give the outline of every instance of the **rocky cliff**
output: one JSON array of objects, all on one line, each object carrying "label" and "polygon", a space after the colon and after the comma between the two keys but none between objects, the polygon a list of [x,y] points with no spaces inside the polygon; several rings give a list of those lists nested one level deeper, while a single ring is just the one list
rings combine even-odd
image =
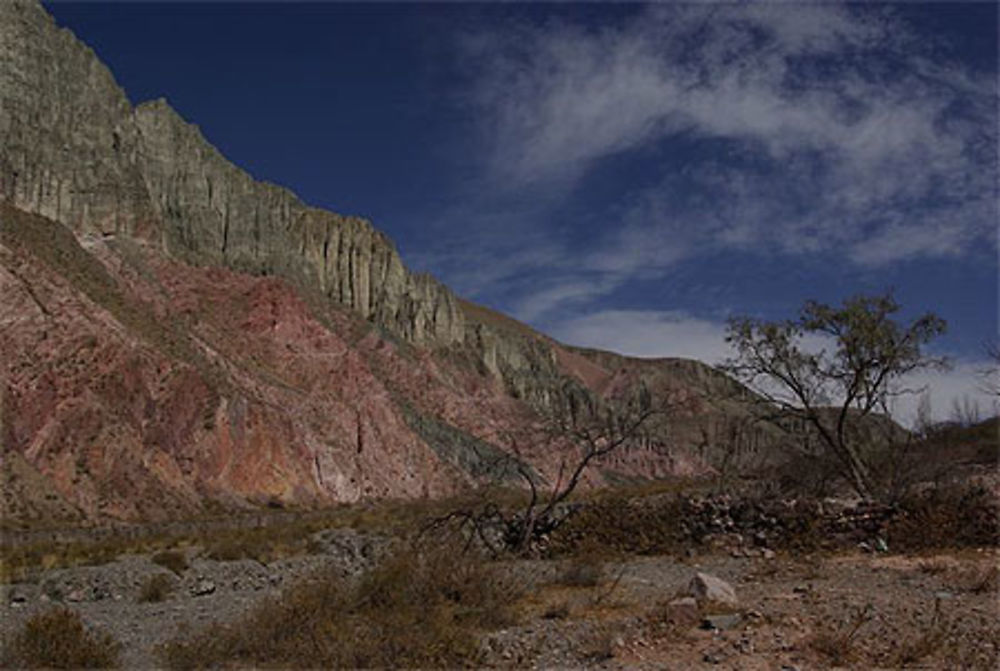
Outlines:
[{"label": "rocky cliff", "polygon": [[[393,244],[367,221],[310,207],[285,188],[255,180],[224,157],[162,99],[134,107],[92,50],[56,24],[36,0],[0,1],[0,205],[0,439],[20,471],[33,468],[50,479],[68,507],[85,515],[149,516],[139,501],[168,501],[180,511],[210,500],[229,505],[271,498],[307,503],[375,496],[418,496],[445,493],[469,479],[518,427],[552,414],[564,416],[594,409],[609,395],[647,390],[656,404],[676,395],[694,398],[719,381],[718,374],[697,362],[642,364],[614,355],[571,350],[515,321],[460,299],[430,276],[408,272]],[[703,470],[712,450],[695,459],[687,449],[721,437],[724,408],[706,402],[605,466],[632,475],[658,475]],[[534,464],[542,475],[554,468],[554,457],[538,452]]]}]

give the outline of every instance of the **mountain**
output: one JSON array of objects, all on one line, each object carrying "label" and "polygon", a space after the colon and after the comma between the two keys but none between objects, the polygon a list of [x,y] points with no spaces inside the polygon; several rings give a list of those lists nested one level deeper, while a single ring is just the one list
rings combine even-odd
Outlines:
[{"label": "mountain", "polygon": [[[548,441],[524,441],[524,427],[601,406],[609,396],[647,393],[654,405],[681,399],[683,408],[653,426],[644,440],[607,458],[589,475],[589,485],[619,478],[705,473],[731,453],[737,417],[710,391],[733,388],[729,380],[700,362],[679,359],[643,360],[565,346],[508,317],[461,299],[432,277],[408,271],[391,241],[365,220],[310,207],[285,188],[255,180],[224,157],[162,99],[134,107],[93,51],[55,23],[36,0],[0,2],[0,369],[1,515],[6,522],[156,519],[269,503],[310,506],[369,497],[435,497],[492,476],[491,465],[515,446],[540,478],[557,478],[560,454]],[[750,458],[766,449],[775,437],[757,428],[740,441]]]}]

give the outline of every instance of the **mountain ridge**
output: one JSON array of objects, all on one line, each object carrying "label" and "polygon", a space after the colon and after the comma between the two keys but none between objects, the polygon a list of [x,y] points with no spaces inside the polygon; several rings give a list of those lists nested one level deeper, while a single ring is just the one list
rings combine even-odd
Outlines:
[{"label": "mountain ridge", "polygon": [[[240,506],[272,499],[309,504],[371,497],[444,495],[478,480],[482,465],[467,450],[510,449],[510,435],[543,419],[601,405],[607,396],[648,387],[655,403],[677,396],[697,400],[704,380],[721,375],[694,360],[654,371],[623,356],[568,347],[508,317],[460,298],[431,276],[407,271],[392,241],[361,217],[347,217],[308,206],[287,188],[258,181],[227,159],[162,99],[134,106],[93,51],[55,23],[36,0],[0,3],[0,135],[0,241],[4,358],[0,360],[0,435],[5,453],[16,452],[47,477],[82,518],[178,515],[209,502]],[[611,456],[602,467],[633,477],[705,473],[719,449],[704,450],[706,432],[724,433],[726,419],[703,398],[698,411],[659,426],[640,448]],[[559,456],[541,444],[525,456],[543,477],[555,477]],[[138,500],[149,496],[174,503],[159,513]]]}]

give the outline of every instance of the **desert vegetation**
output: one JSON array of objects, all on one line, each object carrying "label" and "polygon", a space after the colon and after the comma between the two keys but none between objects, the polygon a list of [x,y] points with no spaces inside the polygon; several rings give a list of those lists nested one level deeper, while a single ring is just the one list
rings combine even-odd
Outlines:
[{"label": "desert vegetation", "polygon": [[[899,306],[885,297],[851,299],[840,309],[810,303],[799,320],[778,325],[736,320],[730,329],[740,355],[730,365],[750,383],[761,376],[792,382],[783,401],[743,392],[725,400],[749,409],[724,437],[741,440],[756,421],[774,424],[787,433],[789,453],[775,464],[702,477],[639,481],[601,488],[581,486],[603,460],[644,440],[650,420],[668,423],[688,410],[691,398],[658,400],[640,386],[638,393],[586,405],[506,439],[510,454],[484,453],[483,475],[501,474],[450,499],[367,503],[310,511],[263,505],[252,517],[214,517],[117,534],[111,531],[15,544],[3,554],[6,602],[3,659],[7,666],[220,668],[433,668],[550,666],[628,668],[646,663],[667,668],[693,668],[740,660],[772,666],[894,668],[955,662],[964,668],[994,668],[999,658],[996,554],[1000,540],[995,419],[920,424],[915,432],[899,428],[886,414],[895,376],[929,363],[919,348],[942,327],[931,315],[901,327],[889,318]],[[809,329],[827,329],[839,344],[832,354],[808,354],[795,344]],[[546,479],[530,467],[529,452],[540,447],[557,456],[555,476]],[[846,400],[838,406],[821,405],[842,391]]]},{"label": "desert vegetation", "polygon": [[[795,320],[765,321],[741,316],[730,320],[727,340],[737,353],[723,368],[737,379],[749,385],[758,395],[747,399],[761,421],[771,421],[779,426],[804,425],[823,451],[836,459],[842,474],[857,494],[870,499],[885,495],[885,483],[880,481],[874,463],[885,459],[885,454],[897,450],[906,437],[890,418],[891,399],[901,394],[914,392],[896,384],[906,376],[925,368],[944,366],[944,361],[927,355],[923,347],[946,329],[945,320],[930,312],[905,325],[893,317],[901,308],[890,292],[880,296],[854,296],[838,307],[808,300]],[[820,337],[830,340],[832,349],[807,349],[802,342],[808,337]]]},{"label": "desert vegetation", "polygon": [[256,666],[351,668],[451,668],[478,664],[477,632],[510,623],[512,606],[520,595],[520,586],[501,568],[447,545],[427,548],[401,547],[371,570],[353,581],[327,571],[313,575],[260,605],[235,622],[183,633],[160,648],[161,660],[172,669],[209,668],[228,663]]},{"label": "desert vegetation", "polygon": [[91,668],[110,668],[117,665],[120,645],[107,633],[93,631],[86,627],[78,613],[66,608],[56,608],[38,614],[27,620],[22,629],[9,640],[5,641],[0,660],[5,668],[47,668],[68,669]]}]

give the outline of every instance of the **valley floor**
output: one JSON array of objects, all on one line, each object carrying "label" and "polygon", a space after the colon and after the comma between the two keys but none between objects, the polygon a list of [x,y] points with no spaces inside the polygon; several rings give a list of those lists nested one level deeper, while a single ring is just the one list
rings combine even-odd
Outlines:
[{"label": "valley floor", "polygon": [[[651,556],[602,561],[591,558],[504,561],[502,565],[526,587],[515,606],[515,624],[482,635],[483,665],[502,668],[757,669],[874,668],[997,668],[1000,645],[996,547],[910,555],[857,551],[742,557],[720,550],[677,557]],[[302,577],[326,566],[348,576],[369,567],[380,550],[381,539],[348,529],[317,532],[307,554],[265,563],[247,559],[224,561],[202,558],[197,547],[182,548],[183,560],[172,571],[148,555],[127,555],[107,564],[51,570],[0,588],[0,629],[5,645],[33,614],[61,603],[79,613],[86,624],[108,632],[123,645],[120,663],[129,669],[162,666],[155,647],[184,630],[194,631],[213,621],[237,621],[248,609]],[[736,607],[703,606],[696,614],[668,602],[684,595],[693,576],[698,571],[714,575],[732,584],[740,601]],[[162,600],[141,601],[143,587],[156,574],[169,575],[170,590]]]}]

